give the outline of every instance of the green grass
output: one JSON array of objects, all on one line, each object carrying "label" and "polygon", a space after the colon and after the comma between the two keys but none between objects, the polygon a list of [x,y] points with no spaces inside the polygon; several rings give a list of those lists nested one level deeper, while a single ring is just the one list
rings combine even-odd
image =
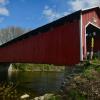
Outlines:
[{"label": "green grass", "polygon": [[22,71],[64,71],[64,66],[56,66],[52,64],[48,65],[50,64],[35,64],[21,63],[14,63],[13,65],[12,63],[13,69],[13,70]]}]

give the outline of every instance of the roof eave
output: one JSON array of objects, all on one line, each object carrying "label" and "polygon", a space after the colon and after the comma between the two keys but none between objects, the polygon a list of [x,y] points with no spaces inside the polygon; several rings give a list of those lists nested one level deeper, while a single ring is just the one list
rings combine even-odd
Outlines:
[{"label": "roof eave", "polygon": [[83,13],[84,11],[88,11],[94,9],[98,9],[96,8],[100,9],[100,7],[98,6],[93,6],[95,7],[91,7],[83,9],[82,8]]}]

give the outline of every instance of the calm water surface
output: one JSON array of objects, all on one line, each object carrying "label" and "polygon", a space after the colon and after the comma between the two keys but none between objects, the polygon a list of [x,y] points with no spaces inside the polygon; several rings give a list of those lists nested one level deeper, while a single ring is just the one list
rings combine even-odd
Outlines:
[{"label": "calm water surface", "polygon": [[47,93],[55,93],[59,91],[62,83],[64,79],[64,73],[62,72],[12,72],[8,74],[8,78],[7,80],[15,83],[16,85],[18,82],[18,86],[17,88],[21,90],[31,90],[34,94],[39,95],[41,95]]}]

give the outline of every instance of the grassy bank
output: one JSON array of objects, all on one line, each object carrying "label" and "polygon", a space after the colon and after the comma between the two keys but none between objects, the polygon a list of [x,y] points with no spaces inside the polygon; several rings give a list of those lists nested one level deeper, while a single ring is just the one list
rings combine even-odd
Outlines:
[{"label": "grassy bank", "polygon": [[66,84],[65,87],[63,94],[63,95],[65,98],[65,100],[68,100],[66,99],[71,100],[100,100],[100,60],[94,59],[96,60],[93,60],[91,64],[88,62],[85,63],[83,67],[84,67],[84,69],[80,74],[73,76],[73,77],[69,82],[69,84]]},{"label": "grassy bank", "polygon": [[12,64],[12,71],[64,71],[64,66],[56,66],[52,64],[51,65],[47,64],[33,64],[19,63],[14,63],[16,64]]}]

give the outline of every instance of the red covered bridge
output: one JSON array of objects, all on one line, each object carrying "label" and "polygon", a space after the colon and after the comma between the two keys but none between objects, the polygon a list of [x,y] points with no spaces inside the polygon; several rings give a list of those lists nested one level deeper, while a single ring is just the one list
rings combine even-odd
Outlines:
[{"label": "red covered bridge", "polygon": [[44,63],[48,64],[65,65],[71,65],[76,64],[85,59],[86,59],[87,55],[87,51],[91,50],[90,49],[90,44],[89,34],[95,32],[96,34],[95,38],[94,51],[96,52],[100,51],[100,9],[99,7],[95,7],[95,8],[86,9],[84,10],[80,10],[62,18],[57,20],[53,22],[38,28],[27,33],[4,44],[3,43],[0,47],[0,62],[15,63],[19,62],[22,63]]}]

